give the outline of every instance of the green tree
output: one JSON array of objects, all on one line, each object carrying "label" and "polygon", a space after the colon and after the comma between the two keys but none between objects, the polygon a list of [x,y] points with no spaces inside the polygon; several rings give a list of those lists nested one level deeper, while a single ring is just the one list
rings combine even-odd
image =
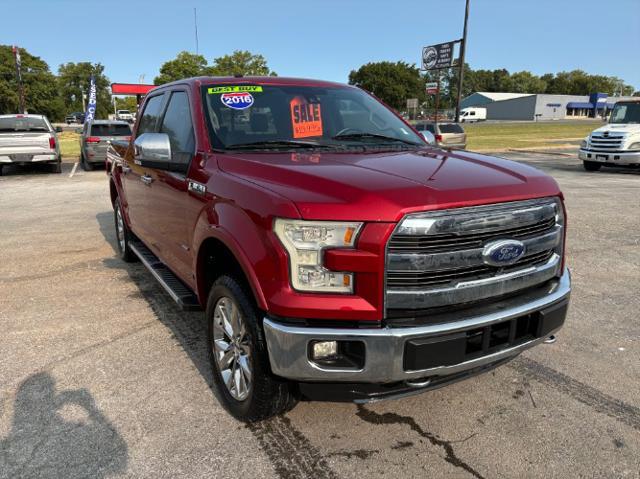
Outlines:
[{"label": "green tree", "polygon": [[277,76],[277,74],[268,67],[266,59],[261,54],[253,54],[248,51],[235,50],[232,54],[213,59],[213,65],[209,68],[208,73],[214,76],[231,76],[235,75],[254,76]]},{"label": "green tree", "polygon": [[517,93],[544,93],[547,85],[546,82],[539,77],[527,71],[522,71],[511,74],[504,82],[504,89],[503,91]]},{"label": "green tree", "polygon": [[372,93],[390,106],[398,110],[405,109],[407,98],[416,98],[422,103],[425,99],[425,79],[421,76],[418,67],[404,62],[393,63],[386,61],[374,63],[369,63],[362,66],[357,70],[351,71],[349,75],[349,84],[358,86]]},{"label": "green tree", "polygon": [[128,110],[132,112],[136,112],[138,107],[137,100],[135,96],[127,96],[123,97],[115,97],[115,110]]},{"label": "green tree", "polygon": [[83,111],[82,95],[88,95],[90,87],[90,75],[94,75],[97,93],[97,98],[96,119],[105,119],[112,109],[110,90],[110,82],[104,73],[104,66],[99,63],[93,64],[89,62],[81,62],[77,63],[70,62],[60,65],[58,72],[58,90],[67,112],[78,111]]},{"label": "green tree", "polygon": [[[38,57],[32,55],[24,49],[20,47],[21,65],[26,110],[30,113],[46,115],[52,121],[62,121],[64,114],[64,108],[61,100],[57,93],[56,79],[49,69],[47,63]],[[19,109],[19,100],[14,57],[11,45],[0,45],[0,114],[17,113]]]},{"label": "green tree", "polygon": [[160,68],[158,76],[154,78],[154,84],[159,85],[186,78],[205,75],[209,74],[207,61],[204,56],[191,53],[186,51],[182,51],[175,58],[164,63]]}]

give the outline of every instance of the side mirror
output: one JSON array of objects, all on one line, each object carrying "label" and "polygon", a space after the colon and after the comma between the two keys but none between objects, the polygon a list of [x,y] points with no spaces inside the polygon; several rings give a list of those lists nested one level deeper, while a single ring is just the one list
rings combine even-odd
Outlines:
[{"label": "side mirror", "polygon": [[166,133],[145,133],[137,137],[134,143],[134,160],[136,164],[153,168],[167,169],[171,160],[171,147],[169,137]]},{"label": "side mirror", "polygon": [[434,145],[435,146],[437,142],[436,141],[434,134],[427,130],[425,130],[421,132],[421,133],[426,142],[430,145]]},{"label": "side mirror", "polygon": [[58,133],[59,133],[63,132],[63,128],[60,126],[56,126],[55,128],[55,132]]}]

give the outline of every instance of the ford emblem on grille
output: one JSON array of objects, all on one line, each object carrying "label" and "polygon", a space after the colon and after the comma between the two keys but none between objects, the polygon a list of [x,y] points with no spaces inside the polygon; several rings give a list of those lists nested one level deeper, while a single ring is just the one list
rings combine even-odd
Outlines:
[{"label": "ford emblem on grille", "polygon": [[508,239],[506,240],[500,240],[489,243],[484,247],[482,254],[483,261],[487,264],[493,266],[504,266],[513,264],[523,257],[526,252],[526,247],[523,242],[516,240]]}]

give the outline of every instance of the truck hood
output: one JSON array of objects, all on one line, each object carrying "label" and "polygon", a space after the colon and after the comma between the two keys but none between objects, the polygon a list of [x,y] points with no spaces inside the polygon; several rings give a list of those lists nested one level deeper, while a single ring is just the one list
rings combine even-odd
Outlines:
[{"label": "truck hood", "polygon": [[640,124],[621,124],[609,123],[611,124],[606,124],[592,131],[592,133],[598,133],[611,132],[620,133],[635,134],[640,133]]},{"label": "truck hood", "polygon": [[558,186],[552,178],[537,169],[519,163],[469,152],[453,152],[430,148],[412,151],[373,153],[259,153],[221,154],[216,157],[221,170],[259,185],[291,200],[305,219],[396,222],[407,212],[452,207],[467,206],[556,195],[560,194]]}]

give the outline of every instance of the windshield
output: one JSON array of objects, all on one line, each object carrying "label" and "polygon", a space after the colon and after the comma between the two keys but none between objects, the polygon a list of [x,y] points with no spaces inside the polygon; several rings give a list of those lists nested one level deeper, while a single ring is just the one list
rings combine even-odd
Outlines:
[{"label": "windshield", "polygon": [[407,147],[424,146],[424,141],[403,122],[382,104],[363,91],[353,87],[327,87],[284,85],[207,85],[202,91],[212,143],[217,148],[287,148],[296,147],[313,148],[351,146],[398,146]]},{"label": "windshield", "polygon": [[0,118],[0,132],[22,131],[47,132],[50,130],[42,118],[34,117],[17,117],[8,117]]},{"label": "windshield", "polygon": [[640,123],[640,102],[636,103],[626,103],[628,104],[618,103],[615,105],[610,117],[610,123],[625,124],[636,124]]},{"label": "windshield", "polygon": [[118,110],[118,114],[130,114],[130,111],[128,110]]}]

